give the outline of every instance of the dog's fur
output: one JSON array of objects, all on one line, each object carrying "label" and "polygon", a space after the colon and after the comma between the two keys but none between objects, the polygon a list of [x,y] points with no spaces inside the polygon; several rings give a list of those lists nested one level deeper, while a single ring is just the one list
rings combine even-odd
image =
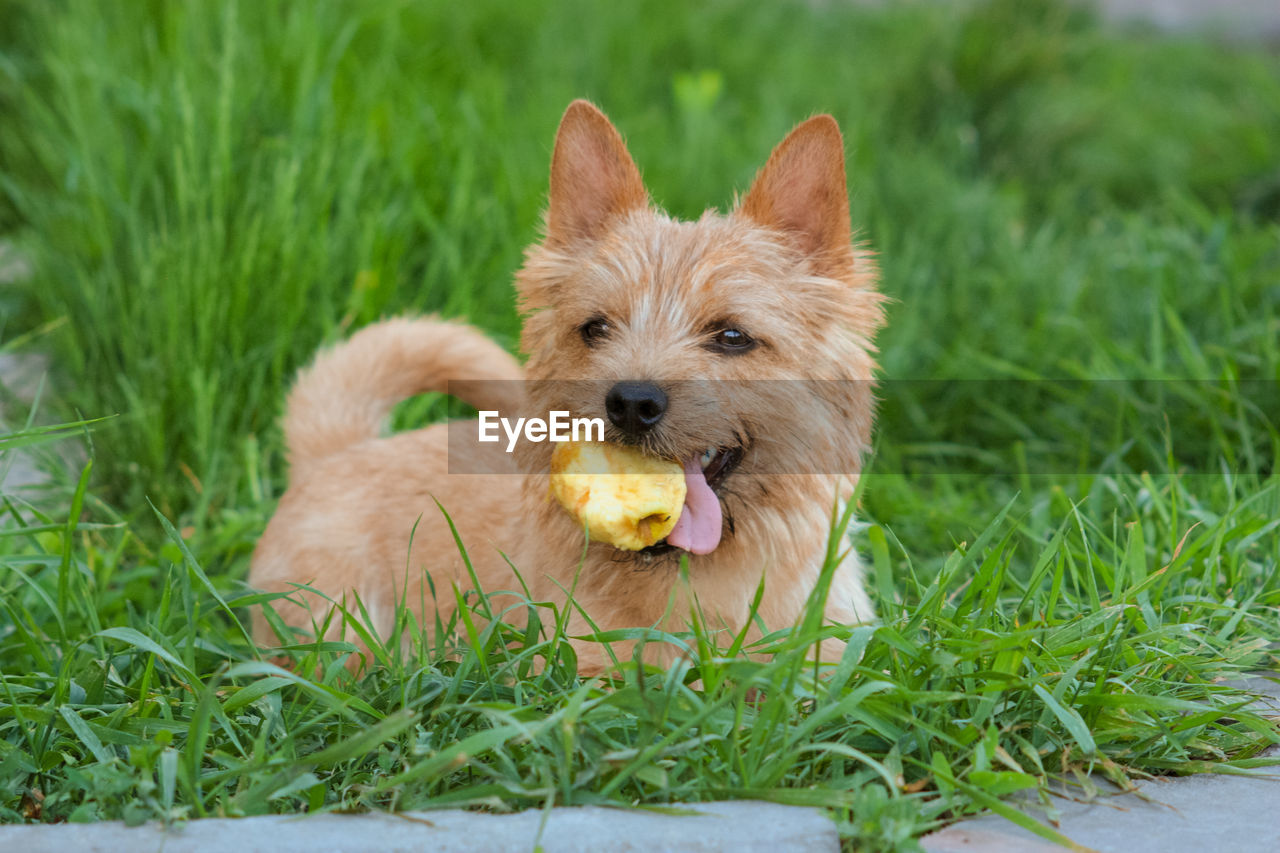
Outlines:
[{"label": "dog's fur", "polygon": [[[595,106],[577,100],[562,119],[553,154],[545,239],[529,249],[516,283],[523,314],[525,366],[469,327],[428,319],[395,319],[372,325],[322,355],[300,375],[287,403],[284,427],[293,480],[254,555],[250,584],[266,591],[294,591],[302,583],[338,600],[356,591],[383,637],[391,631],[396,601],[453,611],[453,585],[471,585],[439,503],[449,512],[485,590],[517,590],[516,566],[536,600],[564,600],[566,589],[602,630],[646,625],[684,631],[694,596],[711,626],[740,630],[761,577],[766,583],[759,615],[769,629],[794,625],[822,567],[834,501],[850,494],[871,436],[873,337],[883,320],[873,263],[852,246],[841,139],[835,120],[823,115],[802,123],[779,145],[732,214],[705,213],[697,222],[676,221],[654,208],[617,130]],[[548,497],[546,472],[552,445],[524,443],[514,456],[494,444],[453,449],[453,463],[493,473],[450,475],[443,424],[379,439],[390,407],[411,394],[449,389],[480,409],[571,410],[575,416],[605,416],[602,395],[572,399],[570,383],[531,383],[527,400],[514,399],[510,390],[523,384],[459,381],[532,379],[645,380],[666,389],[671,399],[666,417],[642,447],[681,460],[708,447],[743,446],[741,462],[717,489],[726,521],[724,539],[710,555],[689,555],[687,581],[681,579],[679,554],[634,555],[594,542],[584,551],[582,529]],[[873,618],[855,556],[837,569],[825,616],[850,624]],[[681,383],[689,379],[729,380],[792,379],[855,380],[822,384],[804,400],[759,399],[748,382]],[[328,605],[311,592],[293,594],[314,612],[276,601],[288,623],[309,628]],[[727,354],[708,346],[709,337],[728,327],[743,330],[759,343],[749,353]],[[598,673],[607,661],[597,644],[580,643],[580,669]],[[599,317],[609,322],[606,340],[585,341],[582,326]],[[260,644],[275,645],[276,636],[258,614],[254,631]],[[645,657],[656,664],[671,660],[671,649],[653,644]],[[568,634],[588,633],[590,627],[575,613]]]}]

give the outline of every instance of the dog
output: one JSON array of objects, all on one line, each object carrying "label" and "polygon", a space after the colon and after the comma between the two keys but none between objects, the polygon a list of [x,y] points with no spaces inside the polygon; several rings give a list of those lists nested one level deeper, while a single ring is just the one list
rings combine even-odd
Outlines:
[{"label": "dog", "polygon": [[[654,206],[619,132],[600,109],[581,99],[568,106],[555,137],[543,239],[529,248],[516,279],[524,365],[476,329],[431,318],[395,318],[371,325],[319,356],[298,378],[287,400],[283,428],[292,480],[251,559],[250,586],[289,595],[273,604],[286,624],[311,632],[337,601],[355,613],[353,592],[382,639],[394,630],[397,601],[410,608],[426,630],[456,609],[454,588],[472,588],[472,572],[486,591],[526,589],[534,601],[565,602],[572,589],[568,636],[625,628],[687,629],[695,606],[710,629],[759,634],[748,622],[756,589],[764,583],[756,618],[770,631],[796,624],[820,577],[836,502],[850,497],[872,438],[876,333],[884,319],[875,263],[852,239],[841,134],[834,118],[824,114],[803,122],[782,140],[730,214],[709,211],[693,222],[675,220]],[[494,444],[449,442],[449,424],[379,437],[395,403],[428,391],[453,393],[480,410],[568,411],[606,421],[608,438],[681,463],[689,482],[684,531],[637,553],[586,540],[582,527],[547,495],[551,443],[524,442],[513,454]],[[875,619],[855,554],[834,570],[823,616],[832,623],[855,624]],[[581,674],[601,673],[612,660],[598,641],[574,639]],[[798,401],[755,393],[758,381],[817,383]],[[666,666],[681,653],[673,644],[647,643],[640,652],[645,662]],[[266,647],[282,642],[261,613],[256,613],[255,641]],[[839,654],[839,641],[827,640],[823,657]],[[612,649],[620,657],[634,652],[629,642]],[[352,637],[331,624],[327,637]]]}]

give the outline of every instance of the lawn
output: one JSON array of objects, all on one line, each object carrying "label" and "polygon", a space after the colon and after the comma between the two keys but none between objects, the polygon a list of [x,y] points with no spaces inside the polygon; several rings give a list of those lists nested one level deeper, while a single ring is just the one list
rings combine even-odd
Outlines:
[{"label": "lawn", "polygon": [[[36,406],[5,400],[0,468],[19,451],[48,461],[50,485],[4,492],[0,533],[0,821],[172,820],[274,812],[470,806],[496,810],[597,803],[658,804],[750,797],[829,808],[851,849],[911,849],[920,835],[962,815],[992,808],[1015,820],[1095,791],[1090,771],[1122,783],[1148,774],[1265,771],[1257,754],[1280,735],[1227,681],[1277,664],[1280,591],[1280,60],[1274,52],[1101,28],[1086,10],[1037,0],[966,4],[469,2],[451,4],[0,0],[0,234],[30,261],[31,275],[0,290],[0,352],[46,352],[53,367]],[[658,203],[681,217],[728,205],[795,121],[831,112],[845,130],[853,220],[881,263],[890,321],[881,341],[883,411],[851,536],[868,567],[882,625],[849,629],[806,623],[770,636],[749,660],[730,638],[694,626],[688,661],[665,673],[629,665],[612,686],[578,679],[553,607],[529,602],[537,633],[458,625],[463,642],[378,650],[378,667],[354,681],[338,642],[291,648],[294,672],[269,664],[246,639],[248,556],[286,482],[277,417],[291,376],[317,347],[385,314],[424,310],[470,319],[513,348],[518,327],[510,279],[538,228],[555,122],[573,97],[593,98],[622,129]],[[850,653],[825,672],[804,657],[817,632],[848,635]],[[396,413],[402,427],[443,415],[443,401],[423,398]]]}]

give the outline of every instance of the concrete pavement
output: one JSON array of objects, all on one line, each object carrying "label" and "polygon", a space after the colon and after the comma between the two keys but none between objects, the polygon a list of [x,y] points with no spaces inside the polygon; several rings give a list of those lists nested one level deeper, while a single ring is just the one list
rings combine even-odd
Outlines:
[{"label": "concrete pavement", "polygon": [[[1277,766],[1260,769],[1254,776],[1204,774],[1182,777],[1163,777],[1137,784],[1137,792],[1121,793],[1102,777],[1093,780],[1099,789],[1110,793],[1084,803],[1060,797],[1054,804],[1059,813],[1056,830],[1078,844],[1101,853],[1217,853],[1221,851],[1280,851],[1280,746],[1263,753],[1277,761]],[[921,839],[927,853],[1035,853],[1060,849],[1000,816],[988,814],[960,822]],[[1259,675],[1237,685],[1264,695],[1255,707],[1268,716],[1280,719],[1280,678]],[[1023,806],[1024,813],[1037,814],[1036,806]]]},{"label": "concrete pavement", "polygon": [[738,801],[683,806],[684,815],[595,807],[557,808],[547,812],[529,811],[511,815],[491,815],[457,810],[392,814],[287,816],[200,820],[167,829],[156,823],[130,828],[119,822],[0,827],[0,850],[28,853],[105,853],[109,851],[193,853],[234,850],[238,853],[312,853],[316,851],[413,851],[417,853],[498,853],[540,850],[546,853],[631,853],[635,851],[671,851],[675,853],[782,853],[786,851],[839,851],[840,843],[834,824],[819,811],[764,802]]}]

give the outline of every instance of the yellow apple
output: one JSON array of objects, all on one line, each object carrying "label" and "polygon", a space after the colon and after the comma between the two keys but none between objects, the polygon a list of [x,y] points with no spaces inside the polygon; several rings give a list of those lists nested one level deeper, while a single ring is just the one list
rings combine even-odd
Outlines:
[{"label": "yellow apple", "polygon": [[686,487],[682,466],[674,461],[648,456],[629,446],[597,442],[561,442],[554,448],[551,464],[551,493],[572,517],[586,526],[592,540],[606,542],[624,550],[638,550],[659,542],[671,532],[683,509]]}]

